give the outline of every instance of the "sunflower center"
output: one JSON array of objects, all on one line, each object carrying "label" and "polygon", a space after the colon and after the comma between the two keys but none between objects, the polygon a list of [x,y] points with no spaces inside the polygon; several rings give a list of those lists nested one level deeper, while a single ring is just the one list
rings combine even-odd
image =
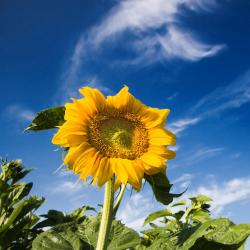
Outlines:
[{"label": "sunflower center", "polygon": [[134,159],[141,156],[145,152],[147,151],[148,145],[148,134],[147,130],[144,126],[135,115],[128,113],[121,113],[117,111],[112,111],[114,112],[98,113],[92,118],[89,123],[89,132],[88,130],[89,143],[95,147],[99,151],[104,155],[109,157],[120,158]]}]

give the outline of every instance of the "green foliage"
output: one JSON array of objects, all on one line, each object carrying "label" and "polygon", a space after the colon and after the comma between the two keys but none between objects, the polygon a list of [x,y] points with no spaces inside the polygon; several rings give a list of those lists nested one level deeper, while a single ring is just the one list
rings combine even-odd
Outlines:
[{"label": "green foliage", "polygon": [[[85,206],[79,208],[68,214],[55,210],[49,210],[47,214],[40,215],[45,219],[39,222],[40,218],[33,212],[43,203],[44,199],[40,199],[35,196],[28,197],[32,187],[32,183],[26,183],[19,181],[23,178],[32,170],[24,168],[19,160],[7,162],[2,160],[0,178],[0,250],[22,250],[26,249],[41,250],[94,250],[96,246],[100,223],[100,215],[85,216],[86,211],[96,211],[93,207]],[[155,212],[147,216],[143,225],[148,225],[151,227],[143,231],[144,236],[140,237],[138,233],[122,224],[120,221],[114,220],[113,221],[107,250],[121,250],[125,249],[136,250],[244,250],[244,244],[247,238],[250,234],[250,225],[246,224],[236,225],[228,219],[224,218],[214,219],[210,218],[209,203],[213,200],[203,195],[199,195],[188,200],[189,201],[182,200],[168,206],[168,208]],[[174,197],[180,195],[174,195],[169,193],[171,186],[168,180],[162,173],[151,177],[147,176],[145,177],[151,185],[157,199],[163,203],[169,204]],[[51,228],[43,233],[44,227]],[[157,219],[157,224],[153,223]]]},{"label": "green foliage", "polygon": [[[80,249],[89,250],[95,249],[97,241],[98,234],[100,222],[100,216],[84,216],[81,222],[72,222],[60,224],[41,234],[33,241],[32,250],[49,250],[51,249],[57,250],[76,250]],[[126,227],[119,221],[113,220],[112,226],[108,248],[108,250],[119,250],[126,249],[134,247],[140,243],[140,238],[138,234],[133,230]]]},{"label": "green foliage", "polygon": [[29,169],[25,170],[24,167],[19,160],[7,162],[2,160],[1,166],[0,181],[0,249],[30,249],[31,243],[34,238],[40,231],[38,230],[34,230],[33,227],[40,218],[33,213],[44,201],[44,199],[40,199],[35,196],[28,197],[30,191],[32,187],[32,183],[19,182],[22,178],[26,176],[31,170]]},{"label": "green foliage", "polygon": [[43,110],[37,113],[36,116],[31,123],[25,130],[27,131],[28,130],[37,131],[50,129],[55,128],[61,125],[65,122],[64,117],[65,111],[65,107],[63,106],[60,106],[56,107]]},{"label": "green foliage", "polygon": [[[207,203],[212,201],[210,198],[203,195],[199,195],[196,197],[190,198],[191,205],[184,210],[179,210],[176,212],[171,212],[171,209],[161,210],[150,214],[145,220],[144,224],[150,223],[151,227],[150,229],[144,231],[144,239],[141,244],[135,249],[139,250],[194,250],[244,250],[244,243],[250,234],[250,225],[243,224],[239,225],[235,225],[229,220],[225,218],[211,219],[209,209],[210,205]],[[182,201],[172,204],[171,208],[185,205],[188,202]],[[161,218],[162,220],[163,226],[157,226],[151,223],[153,221]]]},{"label": "green foliage", "polygon": [[54,226],[65,223],[70,222],[74,222],[78,223],[82,222],[85,218],[84,214],[85,214],[86,211],[97,211],[93,208],[88,206],[84,206],[75,210],[71,213],[70,214],[66,214],[63,212],[55,210],[49,210],[47,214],[41,215],[40,216],[46,219],[36,224],[35,228],[41,228]]},{"label": "green foliage", "polygon": [[174,200],[172,199],[180,196],[184,193],[178,194],[172,194],[171,195],[170,190],[172,186],[169,181],[166,175],[162,173],[157,173],[159,174],[151,175],[144,175],[145,180],[149,183],[151,187],[156,199],[165,205],[171,204],[170,203]]}]

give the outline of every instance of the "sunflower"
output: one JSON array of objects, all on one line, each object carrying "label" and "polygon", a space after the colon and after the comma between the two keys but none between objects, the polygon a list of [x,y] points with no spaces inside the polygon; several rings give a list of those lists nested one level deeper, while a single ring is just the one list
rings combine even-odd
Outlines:
[{"label": "sunflower", "polygon": [[87,87],[83,87],[78,91],[85,97],[81,99],[72,99],[72,103],[66,103],[65,108],[65,123],[59,129],[52,139],[52,143],[69,149],[64,162],[75,174],[79,174],[81,179],[85,179],[89,176],[92,176],[94,185],[96,183],[100,187],[115,175],[116,182],[125,184],[128,183],[138,191],[140,188],[144,174],[151,175],[161,172],[165,172],[167,160],[175,157],[175,153],[165,147],[169,145],[175,145],[175,135],[164,128],[169,109],[162,109],[152,108],[145,105],[128,92],[128,86],[124,86],[117,95],[105,97],[98,89]]}]

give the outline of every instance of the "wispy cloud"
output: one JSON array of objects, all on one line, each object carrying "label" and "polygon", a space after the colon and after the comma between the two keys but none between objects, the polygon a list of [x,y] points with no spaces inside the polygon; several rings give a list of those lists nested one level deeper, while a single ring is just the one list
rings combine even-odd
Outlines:
[{"label": "wispy cloud", "polygon": [[191,118],[185,118],[177,120],[171,123],[169,123],[168,127],[173,133],[178,134],[185,130],[191,126],[196,124],[200,121],[200,117],[191,117],[193,118],[189,117]]},{"label": "wispy cloud", "polygon": [[175,185],[178,184],[180,187],[181,188],[183,189],[184,187],[184,189],[188,187],[191,183],[192,179],[193,180],[195,176],[194,174],[187,173],[182,174],[180,177],[179,177],[173,181],[174,186]]},{"label": "wispy cloud", "polygon": [[178,92],[174,92],[173,94],[167,97],[167,100],[170,101],[174,100],[179,94]]},{"label": "wispy cloud", "polygon": [[183,155],[179,155],[179,158],[171,165],[170,165],[172,169],[182,167],[188,166],[192,166],[205,160],[216,157],[217,156],[222,153],[225,149],[226,148],[220,147],[196,147],[190,150],[185,152]]},{"label": "wispy cloud", "polygon": [[169,125],[170,130],[177,134],[182,132],[187,129],[191,126],[196,124],[207,118],[220,115],[227,110],[239,108],[243,105],[250,102],[250,70],[239,77],[234,81],[227,85],[219,88],[213,91],[207,95],[201,98],[194,106],[190,108],[185,117],[172,122]]},{"label": "wispy cloud", "polygon": [[[158,45],[160,45],[162,50],[167,52],[170,56],[193,60],[216,54],[217,46],[213,46],[204,44],[194,37],[191,32],[180,32],[176,25],[181,23],[181,12],[183,12],[184,8],[190,9],[196,12],[211,10],[216,5],[216,1],[198,0],[172,0],[168,1],[162,0],[126,0],[120,2],[115,6],[111,10],[106,17],[102,20],[100,24],[92,28],[88,34],[88,39],[92,41],[95,47],[99,47],[103,42],[109,40],[110,38],[114,40],[122,36],[124,32],[131,32],[136,36],[135,40],[136,42],[141,41],[140,45],[146,44],[145,48],[147,48],[149,44],[153,44],[157,41]],[[157,32],[161,28],[165,28],[164,32]],[[190,54],[181,55],[180,52],[184,52]],[[186,48],[192,48],[189,53]],[[151,45],[148,49],[152,49]],[[147,50],[145,54],[149,54]],[[170,52],[170,48],[173,50]]]},{"label": "wispy cloud", "polygon": [[75,181],[75,182],[67,180],[65,181],[61,181],[57,182],[55,186],[49,190],[52,190],[52,193],[57,193],[70,194],[74,194],[79,192],[83,190],[84,186],[83,187],[83,182],[79,182]]},{"label": "wispy cloud", "polygon": [[212,208],[214,213],[217,214],[221,213],[225,206],[229,205],[233,203],[245,200],[250,198],[250,178],[237,178],[221,183],[214,183],[209,185],[203,185],[199,186],[196,190],[192,191],[186,195],[191,195],[202,194],[206,195],[212,198],[213,200],[212,204]]},{"label": "wispy cloud", "polygon": [[[224,45],[211,45],[204,42],[192,31],[184,27],[184,25],[181,21],[182,16],[182,12],[188,9],[194,12],[210,11],[216,8],[216,0],[171,0],[167,1],[163,0],[124,0],[118,2],[99,23],[82,33],[79,38],[70,57],[65,71],[62,76],[66,84],[68,89],[72,82],[86,82],[86,74],[84,64],[95,58],[100,58],[103,47],[110,50],[115,47],[121,49],[125,49],[130,51],[132,56],[130,59],[124,59],[124,62],[142,65],[153,63],[164,60],[180,59],[190,61],[197,61],[207,57],[214,56],[224,48]],[[128,35],[126,38],[126,43],[124,43],[124,35]],[[110,46],[102,46],[104,43]],[[117,60],[121,61],[119,57]]]},{"label": "wispy cloud", "polygon": [[28,109],[21,105],[15,104],[7,106],[3,111],[2,114],[3,118],[4,117],[11,120],[14,120],[21,123],[25,122],[29,122],[34,118],[35,114],[33,111]]},{"label": "wispy cloud", "polygon": [[218,155],[220,153],[225,149],[223,147],[213,148],[205,148],[207,147],[199,149],[195,152],[189,157],[187,161],[188,165],[198,164],[196,163],[200,162],[205,159],[211,158]]},{"label": "wispy cloud", "polygon": [[200,100],[198,102],[192,109],[191,113],[199,113],[202,118],[205,118],[212,115],[218,115],[224,111],[230,109],[238,108],[245,104],[250,102],[250,70],[249,70],[230,84],[223,87],[217,89],[207,95]]}]

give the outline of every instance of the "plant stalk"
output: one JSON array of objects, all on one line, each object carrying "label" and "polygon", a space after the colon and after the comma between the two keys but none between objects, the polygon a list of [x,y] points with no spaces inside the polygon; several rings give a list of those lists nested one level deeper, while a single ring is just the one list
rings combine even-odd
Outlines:
[{"label": "plant stalk", "polygon": [[113,214],[114,218],[116,214],[120,205],[122,199],[124,194],[124,192],[126,188],[126,184],[122,184],[122,186],[119,194],[117,198],[114,206]]},{"label": "plant stalk", "polygon": [[98,238],[97,243],[96,250],[106,250],[107,248],[109,237],[110,232],[112,223],[113,215],[114,192],[114,176],[112,179],[107,182],[105,186],[105,190],[103,208]]}]

